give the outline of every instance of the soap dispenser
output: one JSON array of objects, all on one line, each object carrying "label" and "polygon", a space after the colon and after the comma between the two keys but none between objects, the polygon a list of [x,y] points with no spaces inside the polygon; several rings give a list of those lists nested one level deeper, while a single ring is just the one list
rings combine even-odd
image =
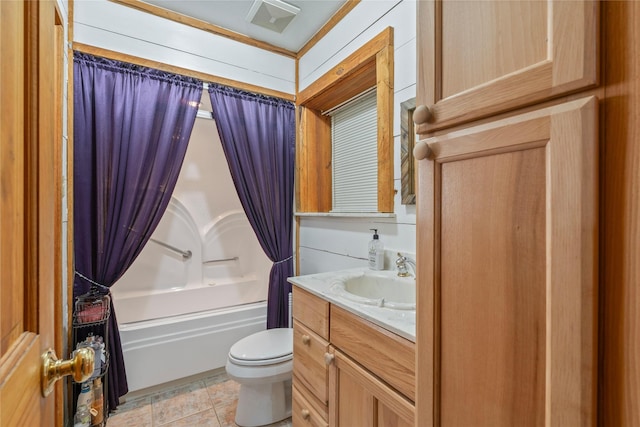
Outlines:
[{"label": "soap dispenser", "polygon": [[368,250],[369,268],[373,270],[384,270],[384,250],[383,243],[379,239],[379,237],[377,233],[377,229],[370,229],[374,232],[373,237],[368,246]]}]

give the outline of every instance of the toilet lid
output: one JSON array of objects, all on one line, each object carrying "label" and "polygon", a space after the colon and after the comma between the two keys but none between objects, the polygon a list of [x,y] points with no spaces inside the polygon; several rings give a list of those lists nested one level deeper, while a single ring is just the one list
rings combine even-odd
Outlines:
[{"label": "toilet lid", "polygon": [[231,348],[229,354],[230,358],[239,364],[245,364],[249,365],[258,364],[270,364],[277,363],[291,359],[292,355],[293,341],[292,328],[277,328],[262,331],[255,333],[236,342]]}]

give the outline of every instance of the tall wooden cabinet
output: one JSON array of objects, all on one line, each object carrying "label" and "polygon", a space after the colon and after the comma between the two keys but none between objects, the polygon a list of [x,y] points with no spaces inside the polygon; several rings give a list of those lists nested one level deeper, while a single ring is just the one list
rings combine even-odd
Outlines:
[{"label": "tall wooden cabinet", "polygon": [[598,3],[590,1],[451,1],[418,1],[418,104],[425,106],[418,115],[421,152],[429,157],[418,161],[417,236],[418,276],[416,425],[441,427],[590,426],[596,423],[598,238],[598,99],[590,89],[598,84]]},{"label": "tall wooden cabinet", "polygon": [[418,72],[417,104],[426,105],[431,111],[432,119],[418,127],[417,132],[423,133],[545,100],[553,96],[577,91],[597,84],[598,23],[599,5],[597,1],[534,0],[528,1],[425,0],[417,2]]}]

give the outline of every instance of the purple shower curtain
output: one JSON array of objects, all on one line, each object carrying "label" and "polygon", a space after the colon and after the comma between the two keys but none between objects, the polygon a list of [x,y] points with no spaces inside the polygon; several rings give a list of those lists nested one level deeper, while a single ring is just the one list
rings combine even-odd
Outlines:
[{"label": "purple shower curtain", "polygon": [[214,117],[235,187],[250,223],[264,251],[273,263],[269,281],[267,320],[267,328],[288,327],[288,295],[292,286],[286,281],[293,273],[292,246],[295,140],[295,107],[291,102],[210,83],[209,90]]},{"label": "purple shower curtain", "polygon": [[[109,288],[122,276],[139,254],[158,224],[168,204],[179,174],[195,119],[202,92],[202,84],[199,80],[86,54],[74,52],[74,252],[76,276],[74,282],[74,298],[86,292],[94,282]],[[110,360],[108,374],[108,402],[111,411],[118,406],[119,400],[128,390],[116,317],[112,301],[108,328]]]}]

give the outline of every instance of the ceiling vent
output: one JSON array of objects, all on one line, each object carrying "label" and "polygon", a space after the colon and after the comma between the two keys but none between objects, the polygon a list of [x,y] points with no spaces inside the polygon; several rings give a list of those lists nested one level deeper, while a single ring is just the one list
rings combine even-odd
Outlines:
[{"label": "ceiling vent", "polygon": [[300,11],[298,7],[291,5],[280,0],[255,0],[246,18],[246,21],[279,33],[282,33],[287,26]]}]

